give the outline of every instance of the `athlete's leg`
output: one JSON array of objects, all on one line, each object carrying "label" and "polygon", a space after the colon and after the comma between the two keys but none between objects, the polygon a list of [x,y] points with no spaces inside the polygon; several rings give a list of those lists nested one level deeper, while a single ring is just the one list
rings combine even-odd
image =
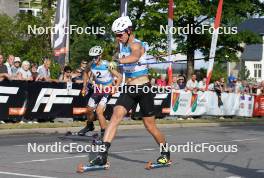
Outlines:
[{"label": "athlete's leg", "polygon": [[89,162],[93,165],[102,165],[106,164],[108,155],[108,151],[111,145],[111,143],[114,138],[116,134],[117,128],[120,123],[129,110],[131,109],[135,102],[133,98],[129,95],[124,93],[119,96],[119,97],[115,107],[114,107],[112,116],[105,132],[103,140],[103,144],[105,147],[105,152],[100,152],[98,156],[93,160],[92,160]]},{"label": "athlete's leg", "polygon": [[118,126],[124,117],[127,113],[127,110],[122,106],[118,105],[114,107],[112,116],[109,124],[105,132],[104,137],[104,142],[108,142],[111,143],[115,136]]},{"label": "athlete's leg", "polygon": [[98,117],[100,127],[101,129],[101,138],[103,137],[105,130],[107,126],[107,124],[106,120],[104,116],[105,105],[103,105],[99,104],[96,109],[97,119]]},{"label": "athlete's leg", "polygon": [[155,120],[155,117],[153,116],[149,116],[151,117],[143,117],[143,121],[144,125],[147,130],[153,137],[157,143],[158,144],[165,144],[166,141],[164,136],[161,132],[157,127]]},{"label": "athlete's leg", "polygon": [[[163,144],[165,148],[166,142],[166,140],[164,136],[161,132],[157,127],[155,120],[154,105],[154,94],[149,92],[147,93],[142,92],[141,95],[139,103],[141,110],[142,108],[143,116],[143,122],[145,127],[148,131],[153,137],[159,146],[160,148],[161,144]],[[162,149],[161,152],[161,156],[156,161],[162,164],[167,164],[170,159],[170,152],[166,150]]]},{"label": "athlete's leg", "polygon": [[95,120],[94,109],[96,107],[96,103],[95,98],[94,99],[92,95],[89,99],[87,108],[86,113],[87,117],[86,126],[78,132],[78,135],[83,136],[87,133],[87,132],[92,131],[95,129],[93,121]]}]

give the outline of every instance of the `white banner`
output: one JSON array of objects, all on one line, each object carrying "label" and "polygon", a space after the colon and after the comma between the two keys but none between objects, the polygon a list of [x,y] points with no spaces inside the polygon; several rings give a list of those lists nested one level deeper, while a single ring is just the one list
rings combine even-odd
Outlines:
[{"label": "white banner", "polygon": [[207,115],[220,116],[233,116],[233,115],[250,117],[253,113],[253,109],[254,99],[251,95],[243,95],[232,93],[221,93],[221,102],[218,101],[218,97],[216,93],[210,91],[194,93],[187,91],[188,92],[182,91],[174,91],[171,96],[170,115],[191,116]]}]

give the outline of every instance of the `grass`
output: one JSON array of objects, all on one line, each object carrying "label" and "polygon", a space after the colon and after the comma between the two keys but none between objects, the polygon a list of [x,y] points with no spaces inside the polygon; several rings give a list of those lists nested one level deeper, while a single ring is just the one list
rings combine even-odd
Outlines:
[{"label": "grass", "polygon": [[[159,124],[174,124],[203,123],[239,123],[239,122],[256,124],[260,123],[264,123],[264,118],[227,118],[223,120],[212,118],[202,118],[204,119],[184,120],[174,120],[158,119],[155,121]],[[68,123],[57,123],[47,122],[35,124],[26,124],[14,123],[0,124],[0,130],[11,129],[22,129],[51,128],[55,128],[74,127],[81,127],[85,125],[85,122],[75,121],[76,122]],[[139,120],[125,120],[120,124],[123,125],[141,125],[143,121]],[[95,125],[98,125],[98,122],[95,122]]]}]

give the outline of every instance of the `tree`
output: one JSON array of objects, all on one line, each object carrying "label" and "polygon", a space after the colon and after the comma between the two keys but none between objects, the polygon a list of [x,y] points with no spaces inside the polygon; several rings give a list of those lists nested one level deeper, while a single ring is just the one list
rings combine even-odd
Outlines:
[{"label": "tree", "polygon": [[[161,50],[166,51],[167,45],[167,37],[165,33],[160,33],[160,26],[167,26],[167,16],[168,0],[162,0],[158,1],[154,0],[149,0],[150,4],[146,5],[146,1],[134,1],[130,3],[129,11],[136,24],[137,35],[141,38],[141,37],[151,45],[153,54],[157,54]],[[174,27],[188,28],[190,30],[192,28],[201,27],[204,25],[212,25],[210,24],[216,13],[218,1],[214,0],[212,2],[208,1],[188,0],[183,1],[181,0],[174,0],[175,4],[174,13]],[[256,14],[263,15],[264,4],[255,0],[247,0],[243,1],[235,0],[226,0],[224,1],[221,25],[223,27],[237,27],[240,23]],[[208,59],[212,35],[207,31],[203,34],[181,34],[175,33],[174,38],[177,45],[176,51],[181,53],[187,55],[187,76],[189,77],[194,71],[194,57],[196,51],[200,51]],[[261,40],[258,35],[248,32],[240,32],[236,34],[231,34],[219,35],[217,52],[216,53],[216,60],[222,60],[222,57],[227,55],[229,56],[228,61],[237,61],[239,60],[236,54],[239,51],[243,51],[243,48],[239,45],[242,43],[257,43]]]}]

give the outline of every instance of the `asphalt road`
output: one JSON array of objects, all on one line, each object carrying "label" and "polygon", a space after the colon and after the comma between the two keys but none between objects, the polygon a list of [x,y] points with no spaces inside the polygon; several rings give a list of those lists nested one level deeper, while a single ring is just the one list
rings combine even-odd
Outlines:
[{"label": "asphalt road", "polygon": [[62,140],[59,135],[21,135],[0,137],[0,178],[13,178],[26,177],[49,178],[66,178],[85,177],[108,178],[142,178],[146,177],[157,178],[165,177],[178,178],[235,178],[239,177],[252,178],[264,178],[264,126],[233,126],[231,127],[206,127],[161,129],[167,136],[168,142],[175,147],[178,145],[185,145],[189,142],[193,142],[193,145],[207,143],[215,146],[220,145],[237,145],[237,152],[216,152],[212,153],[207,150],[203,153],[199,152],[176,152],[171,154],[172,167],[155,169],[148,171],[143,168],[148,160],[155,160],[159,155],[159,149],[152,138],[146,131],[141,129],[133,130],[121,130],[112,145],[109,159],[111,166],[109,170],[104,170],[89,172],[82,174],[75,173],[78,163],[87,163],[89,154],[85,152],[77,153],[75,149],[72,153],[36,153],[28,152],[28,143],[40,145],[48,145],[61,142],[62,145],[73,143],[84,145],[89,142],[89,138],[77,138]]}]

